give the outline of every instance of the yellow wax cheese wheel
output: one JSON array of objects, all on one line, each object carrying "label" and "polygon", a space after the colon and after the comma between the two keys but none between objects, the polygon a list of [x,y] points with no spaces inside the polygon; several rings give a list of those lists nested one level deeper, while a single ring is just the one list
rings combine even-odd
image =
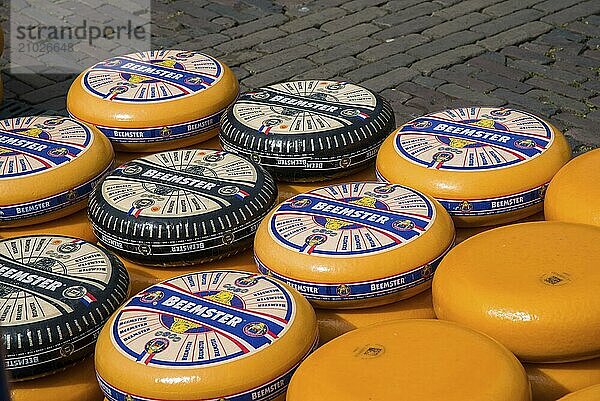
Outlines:
[{"label": "yellow wax cheese wheel", "polygon": [[524,364],[530,382],[532,387],[533,401],[554,401],[570,392],[573,392],[596,384],[600,384],[600,358],[597,358],[589,360],[576,362],[564,363],[530,364]]},{"label": "yellow wax cheese wheel", "polygon": [[180,148],[204,141],[217,135],[221,116],[225,110],[237,97],[239,90],[237,79],[229,68],[217,59],[199,52],[178,50],[158,50],[119,56],[100,62],[86,70],[76,78],[67,95],[67,107],[70,114],[83,121],[93,124],[109,138],[117,151],[150,152]]},{"label": "yellow wax cheese wheel", "polygon": [[89,357],[84,360],[64,370],[51,375],[36,379],[12,383],[10,384],[11,390],[10,392],[12,401],[46,401],[50,400],[63,401],[103,401],[103,394],[96,379],[94,365],[94,357]]},{"label": "yellow wax cheese wheel", "polygon": [[577,391],[559,399],[558,401],[596,401],[600,400],[600,385],[595,385],[584,389]]},{"label": "yellow wax cheese wheel", "polygon": [[515,221],[536,213],[542,210],[545,189],[553,176],[570,159],[570,148],[563,134],[549,123],[526,112],[505,108],[471,107],[433,113],[413,120],[403,125],[387,138],[379,152],[376,165],[380,179],[412,187],[433,196],[449,211],[458,227],[494,225]]},{"label": "yellow wax cheese wheel", "polygon": [[83,209],[75,213],[55,220],[44,223],[26,226],[14,227],[0,228],[0,238],[8,238],[22,236],[43,234],[62,235],[82,239],[91,242],[96,242],[97,240],[93,233],[91,225],[88,219],[86,210]]},{"label": "yellow wax cheese wheel", "polygon": [[[471,237],[482,232],[487,231],[491,229],[496,228],[503,226],[504,225],[496,225],[492,226],[472,227],[456,228],[456,235],[455,244],[458,244]],[[514,223],[530,222],[537,221],[544,221],[544,213],[540,212],[533,215],[520,220]]]},{"label": "yellow wax cheese wheel", "polygon": [[433,280],[433,296],[435,312],[439,319],[455,321],[488,334],[504,344],[522,360],[529,362],[566,362],[600,357],[600,298],[597,293],[600,286],[600,229],[596,226],[558,222],[531,222],[507,226],[487,231],[470,238],[453,248],[441,262]]},{"label": "yellow wax cheese wheel", "polygon": [[56,219],[83,209],[87,203],[88,197],[96,182],[111,168],[114,155],[111,145],[104,135],[80,122],[69,118],[56,116],[34,116],[0,120],[0,227],[13,227],[40,223]]},{"label": "yellow wax cheese wheel", "polygon": [[284,400],[288,382],[299,362],[310,353],[317,343],[316,317],[310,305],[298,292],[271,278],[257,274],[231,270],[214,270],[183,275],[152,286],[130,299],[113,317],[100,333],[96,349],[96,371],[102,389],[109,400],[162,400],[211,401],[224,400],[249,401]]},{"label": "yellow wax cheese wheel", "polygon": [[344,401],[387,401],[391,400],[414,401],[434,400],[455,401],[530,401],[530,390],[525,371],[516,358],[507,349],[491,338],[473,330],[449,322],[417,319],[388,322],[358,329],[331,341],[318,349],[301,364],[292,378],[288,390],[287,401],[311,401],[315,400]]},{"label": "yellow wax cheese wheel", "polygon": [[260,224],[255,237],[254,250],[260,272],[277,278],[297,289],[315,306],[323,308],[357,308],[382,305],[405,299],[429,288],[437,264],[454,242],[454,230],[451,218],[440,204],[422,193],[407,187],[376,182],[355,182],[328,186],[295,196],[277,206]]},{"label": "yellow wax cheese wheel", "polygon": [[435,319],[435,314],[433,309],[431,289],[425,291],[410,298],[386,305],[370,308],[342,310],[319,309],[315,309],[319,330],[319,341],[321,345],[343,334],[356,329],[377,323],[401,319]]},{"label": "yellow wax cheese wheel", "polygon": [[254,273],[258,273],[252,250],[247,250],[238,254],[222,259],[190,266],[175,266],[162,268],[145,266],[123,259],[124,264],[128,271],[131,281],[132,293],[136,293],[162,281],[188,273],[199,271],[214,270],[239,270]]},{"label": "yellow wax cheese wheel", "polygon": [[547,220],[556,220],[577,223],[589,224],[600,226],[600,204],[598,200],[600,196],[600,149],[596,149],[574,158],[555,175],[548,188],[544,206]]}]

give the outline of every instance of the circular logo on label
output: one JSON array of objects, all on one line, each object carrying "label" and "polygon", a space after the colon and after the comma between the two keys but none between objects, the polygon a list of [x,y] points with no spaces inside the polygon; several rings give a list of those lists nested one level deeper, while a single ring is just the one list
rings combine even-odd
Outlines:
[{"label": "circular logo on label", "polygon": [[[296,307],[290,292],[277,281],[265,276],[233,271],[207,271],[193,273],[171,279],[156,285],[130,299],[117,315],[111,328],[111,339],[118,351],[133,361],[149,366],[171,368],[193,368],[201,366],[213,366],[253,355],[272,344],[285,335],[294,320]],[[264,302],[264,295],[268,294],[268,302]],[[245,287],[242,292],[238,287]]]},{"label": "circular logo on label", "polygon": [[259,174],[254,165],[245,159],[228,152],[212,150],[179,150],[154,154],[132,161],[123,169],[112,172],[100,183],[102,197],[109,205],[135,219],[142,217],[151,218],[174,218],[196,216],[213,212],[241,202],[247,202],[255,196]]},{"label": "circular logo on label", "polygon": [[351,289],[348,285],[342,284],[337,287],[336,290],[337,295],[341,297],[348,297],[350,294],[351,296]]},{"label": "circular logo on label", "polygon": [[217,84],[223,76],[223,67],[219,61],[205,54],[194,52],[183,52],[176,50],[158,50],[131,54],[117,57],[99,63],[87,70],[81,80],[83,88],[90,94],[108,101],[129,103],[144,102],[157,102],[178,99],[197,94]]},{"label": "circular logo on label", "polygon": [[285,82],[261,88],[256,92],[244,94],[234,105],[232,110],[235,119],[250,129],[262,134],[308,134],[332,130],[350,125],[361,124],[374,112],[377,106],[377,100],[374,94],[367,89],[350,83],[331,81],[308,80]]},{"label": "circular logo on label", "polygon": [[402,126],[396,131],[394,144],[396,152],[402,157],[413,163],[429,168],[441,170],[480,171],[503,168],[520,164],[537,157],[548,149],[554,141],[554,135],[551,128],[545,121],[526,112],[505,109],[472,107],[442,111],[418,118]]},{"label": "circular logo on label", "polygon": [[10,293],[0,290],[0,300],[5,314],[0,317],[0,325],[7,326],[20,325],[44,321],[74,313],[80,307],[87,307],[101,297],[113,275],[112,264],[104,252],[94,245],[82,240],[59,236],[35,235],[0,240],[0,256],[2,265],[14,271],[9,279],[11,289]]},{"label": "circular logo on label", "polygon": [[290,199],[277,207],[269,222],[269,232],[275,242],[287,248],[310,255],[337,257],[347,257],[384,252],[404,245],[416,239],[429,229],[435,218],[435,209],[431,201],[417,191],[398,185],[383,185],[379,183],[349,183],[320,188]]},{"label": "circular logo on label", "polygon": [[0,136],[2,140],[0,144],[0,180],[32,175],[53,170],[72,161],[87,151],[93,140],[93,133],[87,126],[73,119],[62,117],[40,116],[0,120]]},{"label": "circular logo on label", "polygon": [[69,343],[68,343],[61,346],[60,351],[61,356],[66,357],[70,355],[74,352],[75,348],[73,344]]}]

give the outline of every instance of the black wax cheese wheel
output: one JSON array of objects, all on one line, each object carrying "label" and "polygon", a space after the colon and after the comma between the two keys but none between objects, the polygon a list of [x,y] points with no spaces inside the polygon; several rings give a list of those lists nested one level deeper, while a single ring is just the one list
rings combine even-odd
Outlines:
[{"label": "black wax cheese wheel", "polygon": [[272,177],[259,166],[232,153],[214,150],[199,150],[195,149],[164,152],[129,161],[112,172],[97,186],[90,199],[89,216],[95,233],[101,243],[126,258],[140,264],[164,266],[186,265],[212,260],[236,253],[251,245],[258,224],[273,205],[277,196],[277,190]]},{"label": "black wax cheese wheel", "polygon": [[220,137],[224,149],[252,159],[273,173],[276,179],[287,181],[319,181],[349,174],[367,166],[374,161],[379,147],[385,138],[395,127],[394,114],[388,102],[380,96],[363,87],[345,82],[317,80],[285,82],[260,88],[242,95],[222,117]]},{"label": "black wax cheese wheel", "polygon": [[125,267],[113,254],[91,243],[73,237],[37,235],[0,240],[0,331],[6,356],[6,368],[12,381],[46,375],[65,367],[93,353],[95,341],[100,330],[109,317],[127,297],[129,280]]}]

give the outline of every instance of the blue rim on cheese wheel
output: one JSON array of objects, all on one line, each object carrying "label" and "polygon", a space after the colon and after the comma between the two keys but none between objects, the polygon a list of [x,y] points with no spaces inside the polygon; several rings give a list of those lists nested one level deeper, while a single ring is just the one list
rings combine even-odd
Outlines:
[{"label": "blue rim on cheese wheel", "polygon": [[486,231],[472,237],[457,245],[444,257],[435,274],[432,286],[434,309],[438,319],[454,321],[490,335],[511,350],[521,361],[537,363],[569,362],[600,357],[600,298],[597,290],[600,286],[600,226],[545,221],[514,224]]},{"label": "blue rim on cheese wheel", "polygon": [[111,58],[98,63],[81,73],[73,83],[67,96],[67,109],[72,116],[95,126],[110,139],[117,151],[150,152],[184,147],[209,139],[217,134],[220,118],[225,109],[235,100],[239,91],[238,82],[231,70],[223,63],[207,54],[191,51],[169,49],[135,53]]},{"label": "blue rim on cheese wheel", "polygon": [[309,303],[298,292],[271,278],[257,274],[231,270],[213,270],[186,274],[152,286],[134,296],[112,317],[99,336],[95,354],[97,376],[107,399],[120,401],[126,399],[150,401],[184,400],[189,401],[223,400],[246,401],[284,400],[288,382],[298,364],[313,350],[317,342],[317,331],[315,314]]},{"label": "blue rim on cheese wheel", "polygon": [[222,117],[220,137],[224,149],[231,151],[252,159],[270,171],[278,181],[322,181],[349,174],[365,167],[374,162],[379,146],[395,127],[394,114],[388,102],[380,96],[363,87],[346,82],[318,80],[284,82],[260,88],[242,95]]},{"label": "blue rim on cheese wheel", "polygon": [[576,157],[564,166],[553,178],[548,187],[544,206],[546,219],[600,226],[600,203],[597,198],[600,194],[600,149],[596,149]]},{"label": "blue rim on cheese wheel", "polygon": [[62,217],[82,209],[86,206],[89,195],[97,181],[112,167],[114,153],[108,140],[95,129],[75,120],[59,116],[31,116],[0,120],[0,227],[14,227],[41,223]]},{"label": "blue rim on cheese wheel", "polygon": [[506,108],[480,107],[470,107],[432,113],[415,119],[403,125],[387,138],[379,152],[376,165],[379,178],[384,181],[410,186],[434,197],[449,211],[458,227],[484,226],[512,222],[534,214],[542,210],[545,190],[552,177],[570,158],[570,148],[563,134],[547,122],[527,112]]},{"label": "blue rim on cheese wheel", "polygon": [[449,322],[437,320],[414,319],[390,321],[360,328],[339,337],[320,347],[302,363],[293,376],[288,388],[287,401],[311,401],[318,400],[341,401],[468,401],[531,401],[531,393],[524,369],[512,353],[492,338],[474,330]]},{"label": "blue rim on cheese wheel", "polygon": [[250,246],[258,224],[274,204],[277,196],[277,189],[271,176],[259,166],[234,154],[224,151],[195,149],[162,152],[127,162],[113,171],[98,185],[90,197],[89,214],[94,232],[101,243],[125,258],[140,264],[162,266],[191,265],[232,255]]},{"label": "blue rim on cheese wheel", "polygon": [[129,281],[126,269],[116,256],[93,244],[71,237],[38,235],[0,240],[0,300],[2,304],[2,313],[0,317],[0,332],[5,352],[6,369],[11,380],[21,380],[48,375],[92,354],[97,336],[109,317],[128,296]]},{"label": "blue rim on cheese wheel", "polygon": [[430,287],[432,276],[440,260],[453,244],[454,230],[451,218],[439,203],[416,190],[398,185],[375,182],[357,182],[327,186],[295,196],[280,204],[260,223],[255,240],[254,249],[259,271],[283,281],[297,289],[316,307],[335,309],[370,307],[394,302],[414,295]]}]

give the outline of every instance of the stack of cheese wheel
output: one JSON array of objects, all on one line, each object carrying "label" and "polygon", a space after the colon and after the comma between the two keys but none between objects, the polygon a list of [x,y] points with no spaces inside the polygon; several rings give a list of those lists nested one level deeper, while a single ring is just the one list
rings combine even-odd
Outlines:
[{"label": "stack of cheese wheel", "polygon": [[505,347],[486,335],[450,322],[417,319],[387,322],[358,329],[331,341],[318,349],[302,363],[293,376],[288,389],[287,401],[302,401],[325,400],[335,401],[394,400],[413,401],[434,400],[457,401],[531,401],[530,389],[524,369],[516,358]]},{"label": "stack of cheese wheel", "polygon": [[373,163],[380,145],[395,126],[393,110],[385,99],[366,88],[346,82],[321,80],[284,82],[260,88],[244,94],[222,116],[220,138],[224,149],[252,159],[271,172],[276,179],[284,181],[322,181],[350,174],[366,167]]},{"label": "stack of cheese wheel", "polygon": [[94,125],[110,139],[117,151],[132,152],[154,152],[162,150],[176,149],[201,142],[216,135],[222,113],[236,98],[239,90],[237,80],[229,68],[217,59],[199,52],[178,50],[158,50],[119,56],[100,62],[81,73],[71,86],[67,98],[67,106],[69,113],[78,119]]},{"label": "stack of cheese wheel", "polygon": [[438,318],[457,322],[490,335],[509,348],[521,361],[526,362],[536,399],[553,400],[569,391],[600,382],[600,353],[600,338],[598,324],[600,320],[600,300],[597,289],[600,285],[600,228],[592,225],[547,221],[516,224],[486,231],[464,241],[449,252],[440,264],[433,281],[433,298],[435,312]]},{"label": "stack of cheese wheel", "polygon": [[38,116],[8,119],[0,121],[0,228],[23,226],[45,222],[68,215],[85,208],[90,193],[99,179],[111,168],[114,155],[109,141],[96,130],[78,121],[64,117]]},{"label": "stack of cheese wheel", "polygon": [[564,136],[551,124],[531,114],[514,109],[469,107],[429,114],[406,123],[386,139],[377,156],[377,171],[382,180],[409,186],[422,191],[436,198],[449,211],[458,227],[488,226],[516,221],[541,211],[546,187],[558,170],[570,159],[570,149]]},{"label": "stack of cheese wheel", "polygon": [[[0,300],[3,306],[0,329],[5,350],[6,367],[10,380],[15,382],[12,386],[12,399],[30,401],[47,400],[49,395],[44,389],[50,388],[54,397],[63,401],[97,400],[99,388],[90,382],[90,358],[99,332],[110,316],[128,296],[129,279],[125,267],[112,253],[80,239],[63,236],[37,235],[0,240]],[[75,368],[67,368],[75,363]]]},{"label": "stack of cheese wheel", "polygon": [[270,175],[254,163],[225,151],[192,149],[163,152],[151,155],[125,163],[113,171],[99,183],[89,199],[89,215],[95,234],[102,244],[135,263],[153,266],[171,266],[192,265],[232,255],[251,246],[256,227],[275,202],[277,192],[275,184]]},{"label": "stack of cheese wheel", "polygon": [[298,292],[276,280],[257,274],[231,270],[211,270],[183,275],[152,286],[134,296],[115,314],[101,332],[96,347],[95,362],[98,380],[107,399],[112,400],[142,399],[150,401],[161,400],[284,400],[288,382],[296,367],[316,347],[317,333],[315,314],[309,303]]},{"label": "stack of cheese wheel", "polygon": [[597,199],[600,195],[600,149],[596,149],[576,157],[561,169],[552,180],[548,188],[545,203],[545,215],[547,220],[555,220],[576,223],[590,224],[600,226],[600,203]]}]

